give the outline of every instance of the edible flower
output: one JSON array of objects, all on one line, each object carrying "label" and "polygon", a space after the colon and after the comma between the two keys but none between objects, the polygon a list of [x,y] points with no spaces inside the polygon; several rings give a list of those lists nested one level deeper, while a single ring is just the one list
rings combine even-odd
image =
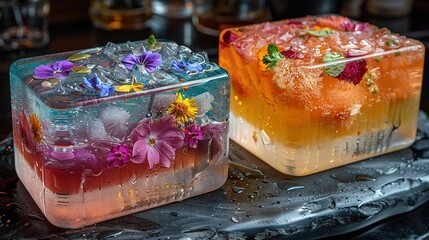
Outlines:
[{"label": "edible flower", "polygon": [[135,163],[139,163],[148,162],[150,170],[157,165],[160,164],[165,167],[171,167],[171,162],[175,157],[175,150],[183,145],[184,132],[175,126],[175,120],[173,116],[169,115],[163,117],[162,117],[155,121],[149,118],[145,118],[142,123],[135,128],[131,134],[130,137],[133,144],[132,156],[131,161]]},{"label": "edible flower", "polygon": [[356,85],[360,82],[367,71],[367,67],[366,69],[367,64],[365,60],[355,60],[357,61],[352,61],[347,63],[345,66],[344,70],[339,74],[338,78],[352,83]]},{"label": "edible flower", "polygon": [[38,117],[34,112],[33,114],[31,114],[29,118],[29,122],[32,134],[36,142],[40,142],[42,138],[42,133],[43,133],[42,129],[42,125]]},{"label": "edible flower", "polygon": [[149,46],[154,46],[156,43],[156,39],[154,35],[152,34],[148,37],[147,42]]},{"label": "edible flower", "polygon": [[142,91],[144,87],[143,84],[139,83],[135,83],[135,76],[133,76],[132,79],[132,83],[129,85],[114,86],[115,91],[120,92],[130,92],[132,89],[135,92],[140,92]]},{"label": "edible flower", "polygon": [[172,61],[171,64],[171,68],[178,71],[191,72],[200,72],[203,70],[202,66],[198,63],[193,63],[182,60],[178,62],[176,61]]},{"label": "edible flower", "polygon": [[73,67],[78,66],[78,65],[66,60],[62,60],[62,61],[55,62],[53,63],[49,63],[45,65],[40,65],[35,68],[34,71],[33,77],[37,79],[47,79],[52,78],[63,79],[67,78]]},{"label": "edible flower", "polygon": [[150,72],[154,72],[156,68],[156,67],[160,66],[162,62],[160,54],[149,51],[147,51],[142,54],[137,56],[130,54],[124,57],[122,61],[122,63],[125,67],[127,69],[131,71],[134,65],[135,64],[139,64],[144,65],[146,71]]},{"label": "edible flower", "polygon": [[237,39],[238,39],[238,35],[233,32],[229,30],[225,32],[222,37],[223,42],[228,45]]},{"label": "edible flower", "polygon": [[95,89],[99,91],[100,96],[107,96],[114,92],[114,89],[112,85],[103,82],[98,78],[97,74],[94,74],[94,75],[92,78],[88,79],[84,77],[83,78],[82,82],[86,87]]},{"label": "edible flower", "polygon": [[353,22],[349,20],[345,20],[341,25],[341,26],[345,31],[354,32],[367,32],[370,30],[370,26],[368,22],[362,23],[357,22]]},{"label": "edible flower", "polygon": [[184,131],[185,136],[184,139],[184,144],[187,145],[192,148],[197,148],[198,142],[198,140],[202,140],[203,138],[203,132],[201,129],[201,127],[195,124],[193,124],[188,126],[187,126]]},{"label": "edible flower", "polygon": [[119,144],[121,145],[116,145],[112,146],[110,151],[107,155],[107,165],[110,167],[122,167],[127,163],[130,161],[132,152],[126,144]]},{"label": "edible flower", "polygon": [[189,99],[188,97],[184,99],[181,93],[176,93],[176,100],[170,104],[170,105],[167,110],[167,114],[173,115],[176,120],[177,123],[181,124],[187,122],[191,119],[195,118],[196,115],[198,111],[198,108],[194,98]]},{"label": "edible flower", "polygon": [[297,52],[296,52],[292,50],[285,50],[287,51],[282,51],[281,53],[285,58],[292,59],[300,59],[304,58],[304,54]]},{"label": "edible flower", "polygon": [[280,59],[284,58],[284,57],[280,52],[278,48],[275,44],[269,44],[267,48],[267,54],[263,57],[262,62],[262,63],[266,65],[266,69],[270,69],[274,67]]}]

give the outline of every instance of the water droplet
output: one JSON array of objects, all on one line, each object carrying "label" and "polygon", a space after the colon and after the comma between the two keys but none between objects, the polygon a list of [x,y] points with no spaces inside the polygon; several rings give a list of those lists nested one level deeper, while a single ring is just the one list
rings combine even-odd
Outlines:
[{"label": "water droplet", "polygon": [[232,187],[232,191],[235,193],[240,194],[246,189],[242,187]]},{"label": "water droplet", "polygon": [[300,189],[303,189],[304,187],[304,185],[298,182],[287,180],[286,180],[278,183],[278,187],[284,190],[289,191]]},{"label": "water droplet", "polygon": [[390,168],[385,172],[384,173],[385,175],[389,175],[394,173],[399,170],[399,166],[395,166]]},{"label": "water droplet", "polygon": [[176,217],[180,216],[181,215],[177,212],[173,211],[169,213],[171,214],[169,215]]},{"label": "water droplet", "polygon": [[358,181],[376,181],[376,178],[372,176],[364,174],[357,174],[355,178],[357,182]]},{"label": "water droplet", "polygon": [[234,223],[238,223],[242,222],[242,218],[239,216],[235,215],[231,217],[231,219]]}]

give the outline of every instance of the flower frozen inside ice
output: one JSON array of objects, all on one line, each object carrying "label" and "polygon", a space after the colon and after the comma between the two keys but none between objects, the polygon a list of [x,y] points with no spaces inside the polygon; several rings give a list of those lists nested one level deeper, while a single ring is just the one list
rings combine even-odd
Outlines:
[{"label": "flower frozen inside ice", "polygon": [[119,144],[121,145],[116,145],[112,146],[110,151],[107,155],[107,165],[110,167],[121,167],[123,166],[130,161],[131,157],[131,149],[125,144]]},{"label": "flower frozen inside ice", "polygon": [[356,60],[358,61],[353,61],[349,62],[346,64],[344,69],[340,74],[338,77],[339,79],[347,81],[352,83],[355,85],[359,83],[362,79],[364,75],[367,71],[367,67],[366,69],[367,64],[365,60]]},{"label": "flower frozen inside ice", "polygon": [[29,118],[29,122],[31,129],[31,131],[34,137],[34,139],[36,142],[40,142],[42,138],[43,131],[42,129],[42,125],[37,115],[33,113],[34,114],[31,114]]},{"label": "flower frozen inside ice", "polygon": [[198,108],[194,98],[189,99],[188,97],[184,99],[181,93],[177,93],[176,96],[176,100],[172,103],[170,105],[167,110],[168,114],[170,114],[174,116],[178,124],[179,123],[183,123],[187,122],[191,119],[195,118],[196,115],[198,111]]},{"label": "flower frozen inside ice", "polygon": [[162,62],[161,55],[150,51],[147,51],[142,54],[137,56],[130,54],[128,55],[123,58],[122,63],[124,65],[126,69],[131,70],[133,69],[134,64],[139,64],[144,65],[146,71],[150,72],[154,72],[156,68],[156,67],[160,66]]},{"label": "flower frozen inside ice", "polygon": [[203,132],[201,129],[201,127],[195,124],[194,124],[187,126],[184,131],[185,136],[184,140],[184,144],[187,145],[192,148],[197,148],[198,142],[198,141],[203,139]]},{"label": "flower frozen inside ice", "polygon": [[64,61],[53,62],[55,63],[49,63],[45,65],[40,65],[35,68],[33,77],[37,79],[47,79],[52,78],[63,79],[67,78],[73,67],[77,66],[79,65],[66,60],[62,60]]},{"label": "flower frozen inside ice", "polygon": [[199,72],[203,71],[203,70],[202,66],[198,63],[187,62],[187,61],[182,60],[178,62],[176,61],[172,61],[171,64],[171,68],[178,71],[189,72]]},{"label": "flower frozen inside ice", "polygon": [[134,129],[130,137],[133,144],[133,149],[131,161],[135,163],[142,163],[147,161],[150,169],[159,164],[165,167],[171,167],[171,162],[175,157],[175,150],[183,145],[184,134],[183,131],[175,126],[176,121],[174,117],[170,115],[159,118],[156,122],[149,118],[144,119],[143,122]]},{"label": "flower frozen inside ice", "polygon": [[93,77],[88,79],[84,77],[82,81],[83,85],[87,86],[86,87],[95,89],[99,91],[100,96],[107,96],[114,92],[114,89],[111,84],[109,84],[102,82],[95,73]]}]

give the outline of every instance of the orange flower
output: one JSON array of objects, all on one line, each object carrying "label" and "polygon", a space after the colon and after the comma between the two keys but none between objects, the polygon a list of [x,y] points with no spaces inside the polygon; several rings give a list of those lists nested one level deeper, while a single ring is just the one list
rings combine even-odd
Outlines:
[{"label": "orange flower", "polygon": [[29,118],[29,122],[31,127],[31,131],[33,135],[36,142],[40,142],[42,138],[42,132],[43,134],[42,125],[38,117],[34,112],[33,114],[31,114]]}]

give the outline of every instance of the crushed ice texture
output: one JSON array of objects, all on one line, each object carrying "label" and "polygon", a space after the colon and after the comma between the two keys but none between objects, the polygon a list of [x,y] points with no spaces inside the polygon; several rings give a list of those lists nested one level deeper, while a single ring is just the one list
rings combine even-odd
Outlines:
[{"label": "crushed ice texture", "polygon": [[[420,211],[414,211],[396,220],[379,222],[392,216],[411,211],[423,205],[422,211],[429,211],[427,202],[429,198],[429,122],[427,114],[420,113],[417,141],[409,148],[334,169],[303,177],[292,177],[279,173],[234,143],[230,144],[230,159],[229,178],[221,189],[196,197],[71,231],[54,228],[46,220],[20,182],[16,184],[10,195],[2,195],[4,202],[14,202],[22,211],[14,212],[9,208],[1,220],[6,224],[0,225],[0,230],[7,239],[17,239],[35,237],[42,239],[111,239],[191,239],[310,239],[328,237],[357,230],[379,221],[376,232],[372,228],[358,234],[361,239],[426,239],[429,222],[421,220]],[[108,138],[111,127],[126,121],[108,115],[122,114],[126,118],[127,114],[125,110],[118,107],[113,107],[90,119],[92,128],[91,135],[98,138]],[[12,172],[2,171],[5,180],[9,175],[13,179],[13,153],[6,153],[6,145],[12,142],[11,137],[1,142],[2,156],[1,167]],[[171,94],[162,94],[156,98],[168,102],[175,97]],[[13,220],[7,222],[11,214],[19,215],[15,219],[22,219],[14,224]]]}]

